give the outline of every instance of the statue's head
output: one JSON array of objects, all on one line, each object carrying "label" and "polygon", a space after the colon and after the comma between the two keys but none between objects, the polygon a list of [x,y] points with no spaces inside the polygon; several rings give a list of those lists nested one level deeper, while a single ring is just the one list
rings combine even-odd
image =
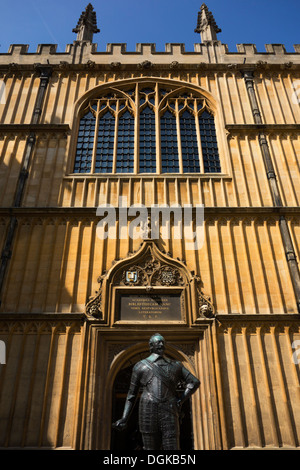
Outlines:
[{"label": "statue's head", "polygon": [[150,338],[149,343],[149,348],[151,353],[153,352],[160,355],[161,357],[164,353],[165,347],[165,341],[162,335],[158,333],[156,333]]}]

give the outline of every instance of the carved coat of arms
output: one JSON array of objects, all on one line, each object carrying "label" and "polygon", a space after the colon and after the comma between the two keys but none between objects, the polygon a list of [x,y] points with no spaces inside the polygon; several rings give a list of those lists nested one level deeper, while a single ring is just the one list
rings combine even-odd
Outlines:
[{"label": "carved coat of arms", "polygon": [[131,283],[136,283],[137,281],[138,275],[137,271],[126,271],[126,282]]},{"label": "carved coat of arms", "polygon": [[161,280],[163,284],[170,285],[174,284],[175,280],[175,275],[173,271],[169,270],[163,270],[161,273]]}]

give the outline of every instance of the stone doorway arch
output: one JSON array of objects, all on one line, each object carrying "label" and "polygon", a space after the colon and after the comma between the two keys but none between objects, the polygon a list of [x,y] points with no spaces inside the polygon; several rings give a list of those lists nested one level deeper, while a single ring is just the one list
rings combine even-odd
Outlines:
[{"label": "stone doorway arch", "polygon": [[[122,416],[124,406],[130,382],[131,375],[134,364],[149,354],[149,350],[146,350],[142,353],[140,353],[131,358],[124,367],[120,369],[115,378],[113,389],[112,406],[112,420],[113,422]],[[111,435],[111,439],[110,450],[117,451],[130,451],[143,450],[142,437],[139,431],[138,422],[138,407],[139,397],[138,397],[127,427],[126,432],[119,432],[112,430]],[[183,416],[180,425],[180,449],[183,451],[193,450],[194,447],[192,427],[192,417],[190,401],[186,401],[183,407]],[[176,357],[169,351],[168,356],[174,359],[180,359]],[[181,390],[178,386],[178,395]]]},{"label": "stone doorway arch", "polygon": [[[115,435],[112,429],[112,422],[120,417],[115,415],[122,409],[121,400],[117,403],[118,399],[125,399],[128,390],[126,382],[120,388],[120,380],[125,377],[126,381],[130,380],[130,375],[131,369],[135,363],[149,355],[149,350],[148,341],[151,335],[157,331],[142,333],[144,337],[144,341],[128,344],[126,348],[126,342],[120,338],[118,342],[112,341],[107,349],[114,356],[107,375],[101,383],[101,396],[98,410],[97,429],[97,439],[101,449],[112,450],[116,449],[114,442]],[[180,349],[180,339],[177,344],[168,342],[168,336],[162,332],[166,340],[166,355],[171,358],[182,362],[186,368],[196,375],[197,373],[190,357]],[[191,402],[187,404],[185,408],[185,418],[182,424],[186,432],[190,432],[191,436],[184,445],[188,451],[193,449],[193,439],[192,435],[195,426],[192,419],[193,411],[195,405],[192,401],[197,398],[192,397]],[[139,430],[131,423],[130,433],[134,433]],[[134,413],[137,414],[137,404],[136,404]],[[130,450],[140,450],[136,448]],[[122,435],[119,439],[123,439]]]}]

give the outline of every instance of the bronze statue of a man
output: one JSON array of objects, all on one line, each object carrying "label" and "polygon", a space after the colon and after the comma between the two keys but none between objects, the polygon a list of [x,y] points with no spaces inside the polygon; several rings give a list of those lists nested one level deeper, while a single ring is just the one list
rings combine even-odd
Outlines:
[{"label": "bronze statue of a man", "polygon": [[[180,362],[172,360],[164,356],[165,346],[165,340],[158,332],[150,338],[149,344],[151,353],[149,357],[138,362],[133,369],[130,386],[127,397],[122,418],[112,425],[117,430],[125,429],[132,410],[135,403],[139,388],[142,386],[143,390],[139,406],[139,427],[142,434],[144,450],[179,450],[179,417],[182,404],[196,391],[200,384],[199,380],[188,371]],[[185,382],[185,388],[180,398],[177,397],[176,388],[179,382]]]}]

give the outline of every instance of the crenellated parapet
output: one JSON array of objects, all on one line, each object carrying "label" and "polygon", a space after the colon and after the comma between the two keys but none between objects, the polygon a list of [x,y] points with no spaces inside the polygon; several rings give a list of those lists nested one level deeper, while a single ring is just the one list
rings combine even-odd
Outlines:
[{"label": "crenellated parapet", "polygon": [[164,51],[157,51],[155,43],[137,43],[135,51],[127,51],[127,43],[108,43],[105,50],[98,50],[98,44],[87,41],[76,41],[67,45],[64,52],[57,52],[57,44],[38,44],[36,52],[29,52],[29,46],[25,44],[12,44],[7,53],[0,53],[0,68],[25,66],[30,67],[37,63],[55,66],[82,66],[86,65],[117,66],[137,66],[147,61],[156,66],[164,66],[176,63],[180,65],[192,67],[202,65],[226,66],[230,64],[243,65],[280,65],[285,64],[300,65],[300,44],[294,45],[294,52],[287,52],[284,44],[266,44],[264,52],[258,51],[255,44],[237,44],[237,52],[229,51],[228,45],[215,40],[194,44],[194,51],[187,51],[183,43],[166,43]]}]

